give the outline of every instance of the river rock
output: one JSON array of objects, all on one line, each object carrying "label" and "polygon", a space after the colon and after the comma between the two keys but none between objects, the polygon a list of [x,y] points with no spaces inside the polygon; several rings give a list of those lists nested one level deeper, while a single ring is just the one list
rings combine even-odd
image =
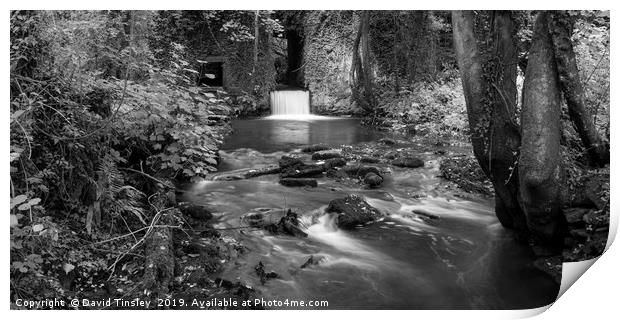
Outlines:
[{"label": "river rock", "polygon": [[281,171],[281,178],[297,178],[310,177],[322,174],[325,170],[324,166],[320,165],[298,165],[298,166],[286,168]]},{"label": "river rock", "polygon": [[209,220],[213,217],[212,213],[209,210],[202,206],[185,203],[181,203],[179,206],[179,210],[180,210],[182,214],[190,216],[195,219],[204,221]]},{"label": "river rock", "polygon": [[298,215],[289,209],[284,217],[282,217],[278,223],[265,226],[265,229],[269,231],[274,234],[286,234],[297,237],[304,238],[308,236],[306,233],[299,228],[299,222]]},{"label": "river rock", "polygon": [[213,181],[233,181],[245,179],[240,175],[236,174],[223,174],[221,175],[215,176],[213,179]]},{"label": "river rock", "polygon": [[318,183],[316,179],[304,178],[283,178],[279,180],[279,183],[285,186],[292,187],[299,187],[303,186],[316,187],[318,186]]},{"label": "river rock", "polygon": [[412,212],[417,215],[421,217],[425,220],[429,219],[432,220],[436,220],[440,219],[440,217],[436,215],[425,211],[419,210],[413,210]]},{"label": "river rock", "polygon": [[252,212],[247,214],[243,217],[244,221],[248,223],[248,225],[252,226],[256,226],[263,225],[264,223],[264,215],[261,213]]},{"label": "river rock", "polygon": [[393,139],[387,138],[383,138],[379,140],[378,141],[378,142],[386,145],[395,145],[396,143],[397,142]]},{"label": "river rock", "polygon": [[344,198],[335,199],[330,202],[326,210],[329,213],[333,212],[338,214],[336,221],[337,227],[344,229],[353,229],[358,225],[373,221],[382,215],[380,212],[365,201],[362,197],[355,195],[349,195]]},{"label": "river rock", "polygon": [[302,148],[301,151],[307,153],[320,151],[332,149],[330,147],[324,144],[315,144],[313,145],[309,145]]},{"label": "river rock", "polygon": [[403,158],[399,158],[392,161],[392,165],[399,167],[414,168],[423,167],[424,165],[424,161],[418,158],[412,157],[405,157]]},{"label": "river rock", "polygon": [[396,159],[399,155],[400,154],[396,151],[390,151],[386,153],[385,153],[384,157],[387,159],[391,160]]},{"label": "river rock", "polygon": [[313,255],[311,255],[307,260],[307,261],[299,267],[302,269],[304,269],[308,267],[313,265],[317,265],[326,259],[323,257],[316,257]]},{"label": "river rock", "polygon": [[361,163],[377,163],[381,161],[378,158],[366,156],[362,156],[360,160]]},{"label": "river rock", "polygon": [[343,172],[344,171],[350,176],[358,178],[363,177],[368,173],[371,172],[381,176],[380,170],[377,168],[372,166],[354,165],[347,165],[342,168]]},{"label": "river rock", "polygon": [[364,183],[368,185],[370,187],[377,187],[381,185],[383,181],[383,178],[375,173],[371,172],[368,172],[364,177]]},{"label": "river rock", "polygon": [[243,174],[245,178],[251,178],[260,176],[264,175],[275,174],[280,173],[281,170],[279,166],[267,166],[267,167],[252,169]]},{"label": "river rock", "polygon": [[340,169],[335,169],[333,168],[326,171],[326,176],[330,178],[333,178],[338,180],[345,179],[349,177],[347,173],[344,170]]},{"label": "river rock", "polygon": [[327,170],[337,167],[342,167],[346,165],[346,160],[343,158],[333,158],[325,160],[325,161],[323,165],[324,169]]},{"label": "river rock", "polygon": [[304,165],[303,161],[301,159],[288,156],[282,156],[278,163],[281,170],[292,168],[293,168]]},{"label": "river rock", "polygon": [[258,264],[255,268],[256,273],[259,278],[261,282],[261,284],[265,284],[267,280],[275,278],[278,278],[278,274],[272,271],[270,272],[265,272],[265,270],[264,266],[260,260]]},{"label": "river rock", "polygon": [[336,151],[330,150],[326,151],[323,151],[317,152],[312,155],[312,160],[323,160],[335,158],[342,158],[342,157],[341,153]]}]

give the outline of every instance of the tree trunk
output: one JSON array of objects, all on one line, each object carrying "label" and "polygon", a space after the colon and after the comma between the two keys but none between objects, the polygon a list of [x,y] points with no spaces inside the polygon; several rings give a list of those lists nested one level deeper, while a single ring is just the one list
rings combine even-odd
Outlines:
[{"label": "tree trunk", "polygon": [[526,230],[525,218],[519,204],[518,179],[518,170],[515,166],[520,142],[518,127],[513,119],[516,102],[516,89],[515,85],[516,71],[516,49],[513,42],[513,27],[509,13],[498,13],[494,18],[494,38],[496,39],[493,56],[487,63],[489,74],[483,74],[483,67],[474,32],[474,20],[472,11],[453,11],[452,16],[454,44],[463,86],[474,153],[482,169],[492,182],[496,193],[496,214],[503,226],[520,230]]},{"label": "tree trunk", "polygon": [[492,74],[486,76],[490,81],[490,94],[492,106],[490,136],[488,149],[489,153],[489,177],[493,184],[496,195],[496,205],[495,209],[497,217],[506,225],[519,230],[527,230],[524,214],[519,203],[519,178],[517,162],[521,140],[519,129],[515,119],[517,99],[517,91],[516,84],[518,55],[515,40],[516,33],[510,11],[498,11],[493,14],[493,30],[492,35],[495,40],[492,57],[487,63],[488,69]]},{"label": "tree trunk", "polygon": [[571,19],[565,11],[551,12],[548,23],[554,46],[555,57],[557,65],[561,87],[568,107],[569,115],[576,128],[592,162],[602,167],[609,163],[610,157],[609,145],[603,142],[598,133],[592,120],[592,116],[587,109],[585,102],[585,91],[581,82],[571,38],[573,26]]},{"label": "tree trunk", "polygon": [[370,11],[362,11],[359,24],[358,32],[354,41],[353,50],[353,54],[351,72],[351,86],[353,97],[358,104],[367,112],[371,112],[375,110],[376,102],[372,87],[372,78],[370,60],[369,29],[369,25]]},{"label": "tree trunk", "polygon": [[256,9],[254,17],[254,38],[253,55],[252,76],[253,90],[254,88],[254,84],[256,76],[256,69],[258,64],[259,44],[259,15],[260,11]]},{"label": "tree trunk", "polygon": [[543,241],[548,242],[556,239],[561,230],[563,218],[561,211],[561,203],[560,190],[562,185],[563,175],[560,159],[560,147],[561,129],[560,125],[561,109],[560,92],[558,74],[554,56],[552,40],[547,27],[548,13],[542,12],[537,15],[524,83],[522,113],[521,112],[522,139],[521,152],[519,161],[520,187],[522,206],[526,216],[528,228]]}]

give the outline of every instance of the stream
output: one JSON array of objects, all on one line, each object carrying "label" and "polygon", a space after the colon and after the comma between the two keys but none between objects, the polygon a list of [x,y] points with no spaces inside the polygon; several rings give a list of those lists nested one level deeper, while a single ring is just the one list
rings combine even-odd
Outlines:
[{"label": "stream", "polygon": [[[394,148],[409,148],[425,161],[425,167],[415,169],[394,167],[387,164],[372,164],[391,172],[379,189],[367,189],[356,183],[345,183],[326,178],[319,178],[317,188],[286,187],[279,184],[277,174],[232,181],[203,181],[190,186],[184,200],[204,206],[215,212],[214,226],[218,228],[244,227],[243,216],[251,212],[261,213],[270,221],[277,222],[289,208],[301,215],[302,228],[308,235],[308,239],[276,234],[257,228],[236,229],[225,231],[248,249],[223,271],[222,278],[244,283],[254,288],[266,299],[326,300],[330,309],[515,309],[540,307],[555,301],[559,287],[550,277],[533,267],[534,255],[529,247],[518,243],[509,232],[503,229],[495,216],[492,201],[484,198],[465,200],[437,191],[439,164],[436,147],[426,145],[413,136],[398,136],[360,126],[359,119],[316,117],[309,120],[251,119],[233,121],[233,134],[227,137],[220,152],[221,160],[218,174],[276,164],[281,156],[298,152],[308,164],[312,155],[299,153],[302,146],[323,143],[333,146],[364,144],[387,136],[400,141]],[[387,215],[378,221],[347,231],[337,229],[333,217],[324,213],[329,201],[355,193]],[[276,272],[279,276],[262,284],[254,269],[260,260],[267,270]],[[411,212],[428,212],[440,218],[430,222]],[[466,147],[442,147],[449,153],[470,153]],[[310,256],[318,263],[300,269]]]}]

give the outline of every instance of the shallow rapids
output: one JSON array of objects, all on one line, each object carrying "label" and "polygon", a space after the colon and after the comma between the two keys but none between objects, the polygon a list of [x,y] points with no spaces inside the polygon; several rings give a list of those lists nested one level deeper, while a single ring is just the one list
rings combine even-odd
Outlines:
[{"label": "shallow rapids", "polygon": [[[436,191],[439,184],[437,156],[431,152],[420,151],[420,156],[426,163],[425,168],[407,169],[379,165],[390,172],[380,189],[364,189],[354,183],[343,183],[322,177],[317,188],[292,188],[279,185],[277,175],[268,175],[250,179],[231,181],[205,181],[197,183],[186,192],[186,200],[205,206],[215,212],[216,228],[244,227],[243,217],[249,213],[261,213],[268,221],[277,222],[288,208],[301,215],[301,226],[309,238],[273,235],[264,230],[253,228],[226,230],[249,249],[223,272],[221,277],[253,286],[266,299],[327,300],[331,309],[406,309],[535,308],[551,303],[557,295],[558,287],[549,277],[531,266],[535,258],[530,248],[516,242],[510,234],[501,227],[494,214],[492,204],[489,199],[463,200]],[[221,153],[220,173],[275,164],[282,155],[298,150],[301,145],[320,142],[334,145],[351,144],[372,140],[384,135],[358,126],[355,119],[341,119],[319,123],[269,120],[269,125],[256,125],[257,120],[239,120],[232,125],[236,131],[226,142]],[[349,231],[339,230],[334,221],[334,216],[324,213],[328,202],[348,194],[358,194],[385,215],[380,220]],[[261,285],[254,269],[260,260],[267,271],[275,271],[280,276]],[[312,255],[314,264],[300,268]],[[345,135],[329,135],[324,132],[345,132]],[[321,141],[316,141],[312,136],[322,136]],[[425,215],[431,215],[436,219],[425,219]],[[247,135],[251,131],[251,140]]]}]

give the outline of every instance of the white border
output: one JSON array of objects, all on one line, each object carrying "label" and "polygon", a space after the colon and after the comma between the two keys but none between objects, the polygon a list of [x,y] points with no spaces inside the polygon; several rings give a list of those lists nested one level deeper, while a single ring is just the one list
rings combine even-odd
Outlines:
[{"label": "white border", "polygon": [[[591,270],[587,272],[546,312],[547,307],[528,310],[500,311],[287,311],[173,311],[150,311],[146,313],[130,311],[101,311],[88,313],[71,311],[9,311],[9,269],[8,220],[3,230],[2,256],[5,257],[0,274],[4,274],[1,300],[6,306],[3,311],[9,316],[17,316],[21,318],[80,318],[85,317],[107,320],[111,317],[133,317],[146,315],[150,318],[163,318],[189,316],[211,318],[270,319],[277,318],[314,320],[318,317],[345,317],[350,318],[386,316],[398,318],[477,319],[510,319],[528,317],[540,314],[541,319],[580,318],[609,318],[616,314],[620,264],[618,245],[610,247],[618,227],[618,204],[612,192],[610,235],[608,249],[598,262],[591,261],[565,265],[565,277],[575,280],[583,269],[593,263]],[[333,10],[356,9],[445,10],[454,9],[510,9],[514,10],[537,9],[595,9],[612,10],[611,52],[617,52],[618,45],[616,14],[617,2],[596,0],[582,1],[569,0],[558,2],[547,2],[527,0],[517,1],[513,3],[500,1],[401,1],[385,0],[362,3],[350,1],[317,0],[301,2],[267,0],[255,1],[164,1],[160,0],[136,3],[119,0],[97,1],[39,1],[2,2],[4,21],[4,43],[8,45],[9,9],[193,9],[198,10],[215,9],[244,10],[253,9],[280,9]],[[9,150],[9,107],[5,111],[5,129],[0,140],[6,157]],[[617,83],[618,77],[616,59],[611,59],[611,104],[616,105],[617,99],[612,85]],[[8,103],[9,66],[6,62],[10,53],[5,49],[5,62],[2,66],[4,77],[3,96]],[[611,181],[612,191],[618,184],[618,170],[612,167]],[[8,183],[2,185],[6,209],[9,201]],[[619,154],[612,145],[611,163],[617,163]],[[616,122],[620,112],[611,107],[611,121]],[[611,126],[612,141],[616,141],[616,128]],[[2,166],[2,175],[8,176],[8,166]],[[566,282],[562,288],[567,289]]]}]

